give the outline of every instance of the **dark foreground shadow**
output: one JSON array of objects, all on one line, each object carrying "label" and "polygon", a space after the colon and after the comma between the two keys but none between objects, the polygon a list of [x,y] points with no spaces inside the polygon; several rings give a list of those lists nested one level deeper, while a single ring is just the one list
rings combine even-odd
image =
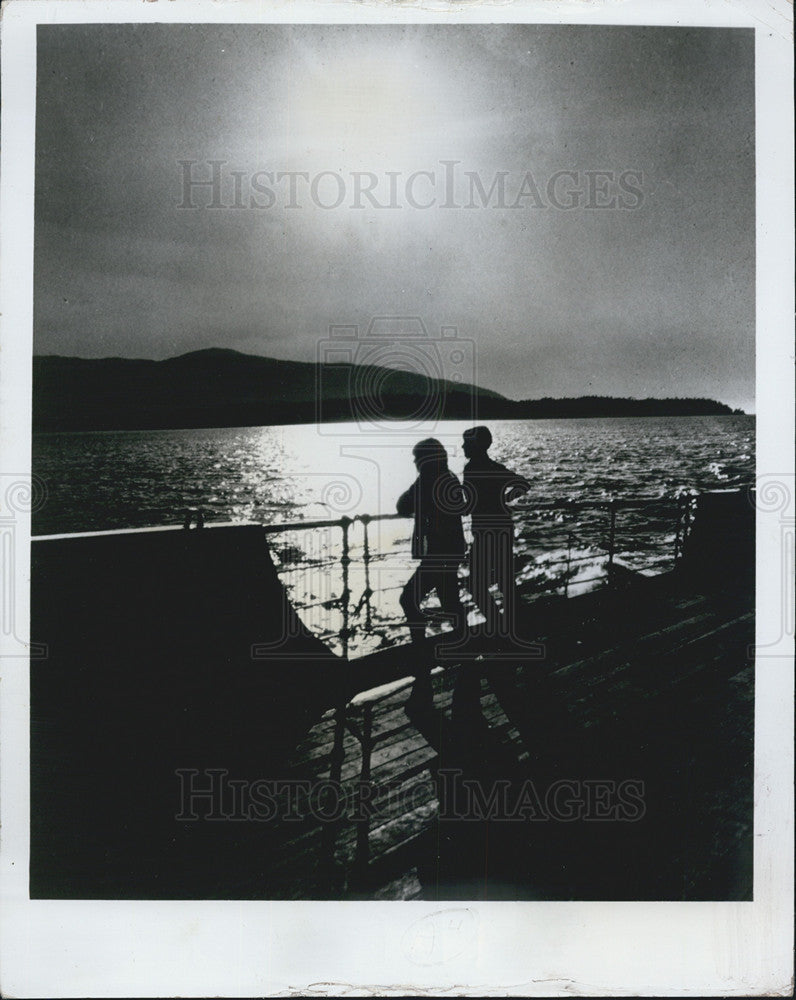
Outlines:
[{"label": "dark foreground shadow", "polygon": [[[48,656],[31,662],[31,897],[36,898],[339,898],[347,892],[330,824],[290,832],[287,852],[285,825],[236,819],[234,786],[215,797],[211,778],[279,779],[287,775],[290,753],[339,692],[341,662],[306,633],[287,602],[259,529],[235,528],[223,537],[212,530],[33,543],[32,638],[47,645]],[[660,593],[638,591],[548,609],[544,660],[476,660],[460,673],[452,718],[437,710],[415,713],[411,720],[436,755],[429,769],[439,800],[439,819],[389,861],[398,872],[414,869],[427,899],[572,899],[741,900],[751,898],[753,770],[753,625],[736,596],[721,594],[687,607]],[[509,741],[486,722],[473,695],[480,674],[518,736]],[[197,819],[218,806],[219,822]],[[252,658],[254,644],[268,653]]]},{"label": "dark foreground shadow", "polygon": [[[753,744],[753,665],[747,654],[754,635],[751,617],[738,618],[737,596],[723,595],[701,604],[690,628],[669,630],[678,613],[640,605],[632,627],[616,630],[617,655],[600,660],[594,669],[558,670],[577,651],[587,659],[607,643],[586,620],[578,633],[574,622],[558,650],[551,645],[546,670],[533,663],[485,665],[487,683],[521,738],[509,747],[473,712],[446,719],[439,711],[415,717],[415,724],[438,754],[431,771],[438,790],[440,819],[417,843],[414,857],[424,899],[743,900],[752,898]],[[629,605],[626,597],[616,604],[626,620]]]},{"label": "dark foreground shadow", "polygon": [[[221,778],[269,779],[285,775],[285,761],[295,744],[331,703],[339,686],[341,661],[306,631],[289,604],[260,528],[244,527],[34,541],[32,548],[32,635],[47,646],[47,657],[31,662],[31,840],[30,887],[33,898],[197,898],[268,893],[269,831],[266,824],[235,821],[234,788],[221,789]],[[189,817],[212,811],[219,821],[194,822]]]}]

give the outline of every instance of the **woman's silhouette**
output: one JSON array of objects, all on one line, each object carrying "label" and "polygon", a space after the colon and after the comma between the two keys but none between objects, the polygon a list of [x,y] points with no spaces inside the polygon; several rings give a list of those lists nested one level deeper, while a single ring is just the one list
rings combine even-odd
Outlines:
[{"label": "woman's silhouette", "polygon": [[[444,615],[452,617],[454,631],[464,627],[464,611],[459,594],[457,571],[466,551],[461,517],[464,507],[461,483],[449,469],[447,451],[437,439],[427,438],[417,443],[412,451],[419,477],[397,500],[397,512],[403,516],[413,516],[412,555],[421,562],[401,592],[400,603],[408,621],[412,642],[423,641],[426,629],[419,603],[432,590],[436,589]],[[419,666],[411,700],[431,702],[430,659]]]}]

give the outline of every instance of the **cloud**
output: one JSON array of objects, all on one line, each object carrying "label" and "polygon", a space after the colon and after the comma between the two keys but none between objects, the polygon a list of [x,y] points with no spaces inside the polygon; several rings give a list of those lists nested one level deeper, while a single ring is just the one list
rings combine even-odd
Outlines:
[{"label": "cloud", "polygon": [[[307,360],[331,323],[361,323],[383,313],[421,315],[432,328],[451,323],[477,343],[482,384],[515,395],[594,392],[688,393],[750,403],[754,381],[754,37],[740,30],[553,26],[374,26],[52,25],[39,29],[35,299],[35,347],[38,352],[162,357],[195,347],[224,346]],[[210,159],[224,161],[224,201],[249,203],[255,174],[270,171],[276,203],[267,208],[182,210],[183,160],[196,161],[194,177],[211,177]],[[487,207],[444,209],[444,161],[457,161],[456,203],[480,202],[464,172],[473,172],[487,193],[501,171],[511,204],[525,174],[531,174],[545,204],[512,208]],[[640,171],[643,197],[635,210],[585,209],[589,171]],[[580,202],[571,211],[551,207],[547,184],[562,170],[572,171]],[[401,207],[377,209],[354,190],[366,173],[377,178],[379,204],[389,203],[393,183]],[[300,206],[290,210],[278,171],[305,171]],[[437,199],[429,210],[413,209],[407,199],[408,176],[427,169],[434,177],[416,179],[417,200]],[[342,205],[320,208],[333,202],[339,182],[346,188]]]}]

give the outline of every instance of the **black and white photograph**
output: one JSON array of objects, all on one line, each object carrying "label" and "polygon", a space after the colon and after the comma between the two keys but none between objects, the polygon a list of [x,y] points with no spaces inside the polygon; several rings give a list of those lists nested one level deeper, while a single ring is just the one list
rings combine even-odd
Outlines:
[{"label": "black and white photograph", "polygon": [[[792,900],[792,683],[794,526],[791,248],[771,242],[792,230],[792,164],[770,152],[793,132],[791,106],[763,104],[761,45],[780,59],[771,81],[793,76],[782,48],[793,19],[788,5],[737,4],[723,15],[660,20],[631,5],[627,22],[531,16],[525,7],[394,16],[305,4],[299,13],[220,3],[204,21],[184,6],[105,7],[63,2],[4,7],[3,74],[28,89],[3,118],[3,443],[4,673],[4,800],[21,795],[20,841],[5,837],[6,896],[48,919],[33,952],[44,957],[73,918],[104,927],[93,947],[124,958],[48,987],[53,997],[138,990],[125,914],[184,921],[151,973],[160,995],[323,995],[448,990],[506,995],[622,992],[787,995],[792,930],[782,922]],[[766,957],[732,959],[744,925],[722,923],[720,906],[770,900]],[[606,947],[628,961],[627,976],[568,970],[550,938],[564,938],[592,963]],[[47,977],[28,967],[2,984],[11,996],[33,996]],[[635,927],[656,957],[637,969],[621,941]],[[222,939],[199,923],[236,902]],[[202,971],[223,938],[227,979]],[[268,922],[253,953],[243,914]],[[29,230],[18,251],[7,229],[26,218]],[[695,955],[678,960],[690,932]]]}]

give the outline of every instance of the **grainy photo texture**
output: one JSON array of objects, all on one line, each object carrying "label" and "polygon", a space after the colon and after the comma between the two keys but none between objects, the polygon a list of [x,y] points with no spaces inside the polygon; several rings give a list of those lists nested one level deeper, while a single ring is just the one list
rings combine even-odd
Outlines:
[{"label": "grainy photo texture", "polygon": [[756,507],[777,499],[755,493],[755,49],[752,29],[509,24],[47,24],[38,26],[34,304],[30,709],[30,897],[40,899],[743,901],[753,899],[754,567]]}]

